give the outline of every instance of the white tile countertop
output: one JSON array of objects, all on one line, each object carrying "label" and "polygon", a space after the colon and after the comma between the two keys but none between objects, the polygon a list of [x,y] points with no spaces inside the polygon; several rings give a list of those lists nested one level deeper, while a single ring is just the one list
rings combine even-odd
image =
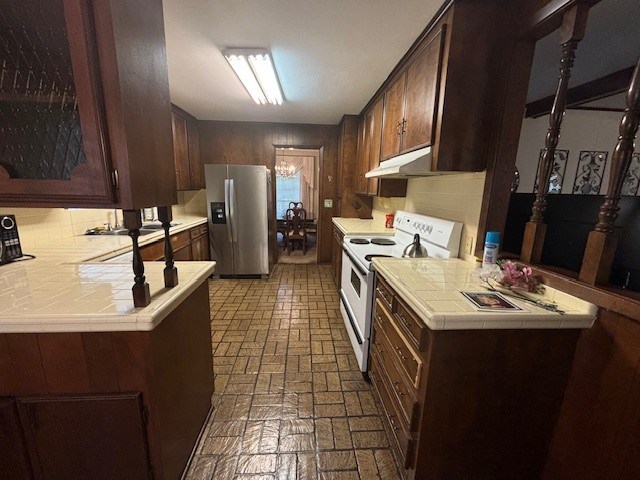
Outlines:
[{"label": "white tile countertop", "polygon": [[[102,260],[131,250],[131,239],[127,236],[79,236],[54,242],[50,246],[29,250],[38,257],[34,260],[17,261],[0,267],[0,333],[74,332],[117,331],[141,331],[152,330],[214,272],[215,262],[177,262],[179,285],[168,290],[164,286],[164,262],[145,262],[145,273],[151,294],[151,304],[143,308],[134,308],[131,289],[134,276],[131,263],[98,263]],[[173,220],[180,224],[169,230],[173,234],[207,222],[206,218],[190,217]],[[164,231],[140,237],[141,245],[148,244],[163,238]]]},{"label": "white tile countertop", "polygon": [[574,329],[591,328],[598,314],[598,306],[546,286],[544,295],[527,294],[542,300],[555,302],[564,314],[555,313],[518,299],[506,297],[523,310],[516,311],[480,311],[460,293],[464,291],[483,291],[482,282],[474,278],[475,265],[460,259],[430,259],[374,258],[372,263],[375,269],[419,315],[428,327],[434,330],[488,329]]},{"label": "white tile countertop", "polygon": [[383,234],[392,235],[396,229],[393,228],[385,228],[384,223],[378,220],[368,219],[349,218],[339,217],[333,217],[332,220],[334,225],[345,235],[358,235]]}]

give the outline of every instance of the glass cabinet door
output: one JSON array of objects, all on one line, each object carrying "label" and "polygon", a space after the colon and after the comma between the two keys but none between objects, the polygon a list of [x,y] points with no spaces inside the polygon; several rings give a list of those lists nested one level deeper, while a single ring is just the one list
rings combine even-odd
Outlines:
[{"label": "glass cabinet door", "polygon": [[0,12],[0,204],[85,205],[109,205],[114,201],[107,147],[95,42],[88,0],[3,0]]}]

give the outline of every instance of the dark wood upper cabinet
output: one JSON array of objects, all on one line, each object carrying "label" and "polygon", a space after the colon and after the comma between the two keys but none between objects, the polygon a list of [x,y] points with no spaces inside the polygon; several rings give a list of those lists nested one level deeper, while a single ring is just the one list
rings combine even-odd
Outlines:
[{"label": "dark wood upper cabinet", "polygon": [[173,110],[171,115],[172,121],[174,158],[176,173],[177,190],[188,190],[190,186],[190,171],[189,158],[188,139],[187,122],[182,116],[177,114]]},{"label": "dark wood upper cabinet", "polygon": [[199,160],[199,143],[197,119],[175,105],[172,105],[171,112],[176,180],[178,190],[193,190],[205,188],[204,179],[204,172]]},{"label": "dark wood upper cabinet", "polygon": [[53,0],[46,2],[35,0],[6,0],[0,13],[0,112],[0,203],[7,205],[143,208],[159,205],[171,205],[177,202],[173,156],[168,78],[166,61],[162,2],[158,0],[129,1],[125,0]]},{"label": "dark wood upper cabinet", "polygon": [[430,38],[422,51],[407,69],[403,122],[401,129],[401,151],[404,152],[431,145],[433,138],[433,128],[435,124],[435,114],[438,102],[438,87],[441,71],[443,38],[444,25],[434,36]]},{"label": "dark wood upper cabinet", "polygon": [[380,98],[384,99],[380,160],[384,161],[397,155],[431,145],[433,157],[432,171],[479,171],[485,169],[489,122],[485,121],[492,103],[490,88],[493,62],[499,61],[492,56],[496,39],[495,26],[498,15],[497,2],[477,2],[469,0],[459,0],[451,5],[415,42],[365,109],[370,109]]},{"label": "dark wood upper cabinet", "polygon": [[357,161],[357,149],[358,135],[359,117],[355,115],[344,115],[339,125],[340,129],[338,143],[338,163],[336,179],[336,194],[338,198],[342,198],[344,189],[352,189],[355,176],[354,167]]},{"label": "dark wood upper cabinet", "polygon": [[399,154],[401,143],[401,132],[404,109],[405,83],[405,75],[403,74],[384,92],[384,109],[382,125],[382,135],[380,153],[380,160],[385,160]]},{"label": "dark wood upper cabinet", "polygon": [[421,50],[399,77],[384,94],[384,113],[382,142],[380,159],[385,160],[391,157],[432,144],[434,126],[438,100],[438,86],[441,74],[444,25],[421,46]]},{"label": "dark wood upper cabinet", "polygon": [[[370,146],[368,171],[378,167],[380,163],[380,151],[382,130],[383,102],[380,98],[373,107],[370,113],[369,118]],[[371,195],[377,195],[379,187],[379,179],[375,178],[368,178],[368,193]]]},{"label": "dark wood upper cabinet", "polygon": [[360,123],[359,131],[357,176],[355,182],[355,192],[361,195],[389,197],[401,197],[406,196],[407,179],[374,178],[366,178],[364,174],[380,166],[380,150],[383,133],[383,112],[384,106],[382,97],[365,113]]},{"label": "dark wood upper cabinet", "polygon": [[150,479],[151,473],[141,399],[139,394],[118,394],[99,396],[34,398],[18,399],[18,407],[30,457],[36,478],[55,480],[90,478],[94,480],[123,478]]},{"label": "dark wood upper cabinet", "polygon": [[358,128],[358,138],[357,155],[356,170],[357,174],[354,183],[354,191],[357,193],[367,193],[368,189],[367,179],[363,176],[368,170],[369,160],[367,154],[369,150],[369,144],[366,116],[361,121]]}]

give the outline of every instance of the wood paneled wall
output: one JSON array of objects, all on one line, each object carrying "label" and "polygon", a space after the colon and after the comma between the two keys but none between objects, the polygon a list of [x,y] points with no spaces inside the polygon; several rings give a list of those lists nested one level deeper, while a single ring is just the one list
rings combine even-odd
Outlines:
[{"label": "wood paneled wall", "polygon": [[327,262],[331,261],[331,219],[334,215],[334,208],[323,208],[323,199],[332,199],[335,207],[336,201],[335,182],[338,151],[339,126],[242,122],[199,121],[200,169],[206,164],[241,164],[264,165],[271,170],[275,180],[274,168],[275,164],[275,147],[320,148],[320,209],[318,221],[318,262]]},{"label": "wood paneled wall", "polygon": [[544,480],[606,480],[610,479],[629,480],[640,478],[640,322],[607,310],[602,310],[600,317],[592,329],[583,331],[579,339],[563,404],[550,449],[544,476]]}]

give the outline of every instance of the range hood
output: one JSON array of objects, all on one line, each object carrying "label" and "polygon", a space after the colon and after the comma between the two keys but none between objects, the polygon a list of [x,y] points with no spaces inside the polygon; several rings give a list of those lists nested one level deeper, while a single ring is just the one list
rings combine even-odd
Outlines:
[{"label": "range hood", "polygon": [[390,178],[405,178],[413,176],[428,176],[436,174],[431,170],[432,158],[432,154],[431,147],[429,146],[391,158],[391,159],[381,162],[380,166],[364,174],[366,178],[377,178],[381,177]]}]

